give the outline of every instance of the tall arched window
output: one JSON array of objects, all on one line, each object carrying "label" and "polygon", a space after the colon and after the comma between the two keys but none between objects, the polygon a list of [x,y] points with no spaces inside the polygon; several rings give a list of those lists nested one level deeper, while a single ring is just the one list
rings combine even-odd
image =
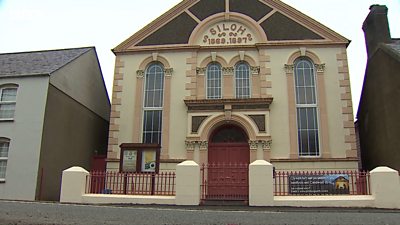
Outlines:
[{"label": "tall arched window", "polygon": [[218,99],[222,98],[222,72],[221,65],[217,63],[210,63],[207,67],[206,85],[207,95],[207,99]]},{"label": "tall arched window", "polygon": [[0,137],[0,181],[4,181],[5,180],[7,164],[8,159],[9,145],[10,140],[9,139]]},{"label": "tall arched window", "polygon": [[240,62],[235,65],[235,88],[236,98],[250,98],[250,69],[249,65],[245,62]]},{"label": "tall arched window", "polygon": [[143,119],[143,143],[154,143],[161,144],[162,122],[163,97],[164,87],[164,66],[158,62],[154,62],[148,66],[145,76],[144,98]]},{"label": "tall arched window", "polygon": [[294,64],[296,100],[297,118],[299,153],[300,156],[319,156],[319,138],[318,117],[315,74],[313,62],[307,58],[299,58]]}]

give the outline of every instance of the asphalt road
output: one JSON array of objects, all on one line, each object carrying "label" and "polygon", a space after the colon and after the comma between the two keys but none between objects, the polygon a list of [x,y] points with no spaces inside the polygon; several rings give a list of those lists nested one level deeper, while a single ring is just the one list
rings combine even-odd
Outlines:
[{"label": "asphalt road", "polygon": [[37,225],[41,224],[46,225],[70,225],[74,224],[91,225],[112,224],[169,225],[184,225],[188,224],[205,225],[271,225],[325,225],[329,224],[352,225],[396,225],[400,224],[400,210],[352,209],[333,209],[315,208],[311,209],[301,208],[276,208],[232,207],[215,207],[211,206],[197,207],[155,206],[104,206],[78,205],[51,203],[23,202],[0,201],[0,224],[15,225]]}]

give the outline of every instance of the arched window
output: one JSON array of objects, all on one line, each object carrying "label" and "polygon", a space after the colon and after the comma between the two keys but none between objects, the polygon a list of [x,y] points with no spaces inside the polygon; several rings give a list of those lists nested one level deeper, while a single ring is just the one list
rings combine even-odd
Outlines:
[{"label": "arched window", "polygon": [[0,136],[0,181],[4,181],[5,180],[7,164],[8,159],[9,145],[10,140],[6,138],[1,138]]},{"label": "arched window", "polygon": [[162,116],[164,88],[164,66],[158,62],[154,62],[149,65],[146,71],[145,78],[144,96],[143,121],[143,143],[154,143],[161,144],[162,122]]},{"label": "arched window", "polygon": [[247,63],[242,61],[235,65],[235,88],[236,98],[250,98],[250,68],[248,64]]},{"label": "arched window", "polygon": [[236,126],[232,125],[226,125],[222,127],[221,127],[217,130],[213,132],[212,137],[210,141],[212,143],[225,143],[229,142],[244,143],[248,143],[248,141],[247,134],[240,128]]},{"label": "arched window", "polygon": [[296,101],[297,117],[298,138],[299,150],[299,156],[319,156],[319,137],[318,114],[317,106],[316,85],[316,81],[314,67],[313,63],[307,58],[299,58],[294,64]]},{"label": "arched window", "polygon": [[5,120],[10,119],[10,120],[14,118],[14,116],[15,108],[16,104],[17,86],[13,85],[8,85],[0,87],[0,120]]},{"label": "arched window", "polygon": [[221,65],[217,63],[210,63],[207,67],[206,85],[207,95],[207,99],[218,99],[222,98],[222,72]]}]

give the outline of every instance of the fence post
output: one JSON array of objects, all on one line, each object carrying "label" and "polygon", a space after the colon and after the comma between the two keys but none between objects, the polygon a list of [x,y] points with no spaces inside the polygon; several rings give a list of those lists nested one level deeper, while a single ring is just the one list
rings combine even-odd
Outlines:
[{"label": "fence post", "polygon": [[84,169],[80,167],[71,167],[71,168],[64,170],[62,174],[62,182],[61,187],[60,202],[73,203],[82,203],[82,195],[85,194],[86,182],[87,175],[89,175],[89,172]]},{"label": "fence post", "polygon": [[264,160],[257,160],[250,164],[249,169],[249,206],[273,206],[274,202],[273,183],[273,168],[272,164]]},{"label": "fence post", "polygon": [[399,176],[398,171],[392,169],[388,167],[378,167],[370,172],[371,186],[371,193],[375,198],[375,207],[382,208],[400,208],[400,189]]},{"label": "fence post", "polygon": [[177,165],[176,170],[176,205],[199,205],[200,201],[200,168],[198,164],[193,161],[185,161]]}]

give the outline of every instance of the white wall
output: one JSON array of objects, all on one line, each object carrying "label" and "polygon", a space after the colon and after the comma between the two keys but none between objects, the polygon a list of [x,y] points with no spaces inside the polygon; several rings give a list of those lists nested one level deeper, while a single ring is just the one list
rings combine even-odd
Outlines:
[{"label": "white wall", "polygon": [[[249,165],[249,206],[275,206],[298,207],[365,207],[400,209],[400,185],[398,176],[398,172],[387,167],[379,167],[371,171],[371,177],[370,181],[371,189],[371,195],[333,195],[329,196],[325,195],[321,196],[274,196],[274,190],[272,177],[273,169],[273,165],[263,160],[258,160]],[[63,171],[61,198],[61,202],[99,204],[165,204],[188,205],[199,205],[200,201],[200,167],[193,161],[185,161],[177,166],[176,173],[176,196],[170,196],[117,195],[109,194],[85,194],[85,190],[87,171],[79,167],[73,167]]]},{"label": "white wall", "polygon": [[37,180],[39,174],[38,168],[41,144],[42,132],[47,94],[49,76],[44,76],[40,77],[36,77],[14,78],[0,79],[0,85],[8,83],[18,84],[17,98],[14,121],[6,122],[4,121],[0,122],[0,137],[5,137],[10,139],[10,143],[6,174],[6,181],[0,184],[0,199],[29,200],[34,200],[35,196]]}]

